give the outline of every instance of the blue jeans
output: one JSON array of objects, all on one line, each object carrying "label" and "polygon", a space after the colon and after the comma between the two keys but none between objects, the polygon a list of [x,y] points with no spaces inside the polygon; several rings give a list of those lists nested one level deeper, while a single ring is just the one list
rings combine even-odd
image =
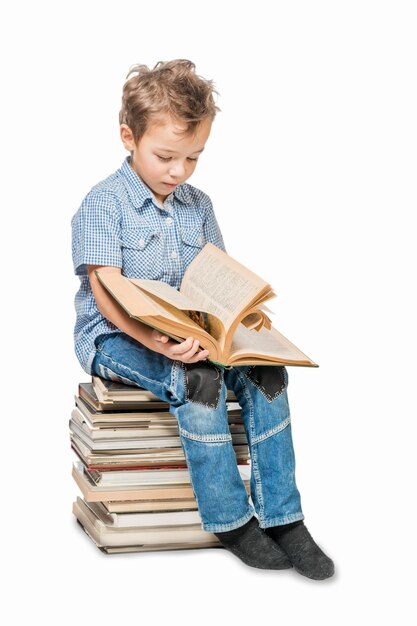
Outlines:
[{"label": "blue jeans", "polygon": [[[224,532],[242,526],[256,513],[260,526],[264,528],[295,522],[304,518],[301,508],[300,497],[295,480],[295,461],[292,441],[289,408],[286,389],[288,380],[285,368],[272,366],[250,366],[225,369],[208,362],[184,364],[152,351],[122,332],[98,337],[96,341],[97,352],[91,368],[94,374],[108,379],[144,387],[169,404],[170,410],[177,418],[182,445],[204,530],[212,532]],[[226,405],[226,389],[233,389],[241,408],[251,456],[251,503],[239,473],[228,424]]]}]

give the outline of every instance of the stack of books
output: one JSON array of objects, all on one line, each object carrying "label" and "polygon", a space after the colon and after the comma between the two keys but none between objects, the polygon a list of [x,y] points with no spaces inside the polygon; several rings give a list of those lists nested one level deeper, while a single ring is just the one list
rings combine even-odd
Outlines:
[{"label": "stack of books", "polygon": [[[82,494],[73,504],[73,512],[87,534],[101,550],[107,553],[211,547],[220,547],[216,536],[203,530],[180,440],[177,422],[168,405],[146,390],[93,377],[90,383],[80,383],[69,425],[71,445],[76,457],[72,474]],[[233,394],[228,393],[227,404],[230,430],[240,473],[248,491],[250,479],[249,450],[238,404]]]}]

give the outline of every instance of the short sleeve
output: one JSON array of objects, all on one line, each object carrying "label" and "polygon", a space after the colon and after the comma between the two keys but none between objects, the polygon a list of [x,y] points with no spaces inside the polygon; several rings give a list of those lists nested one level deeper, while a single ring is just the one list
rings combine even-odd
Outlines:
[{"label": "short sleeve", "polygon": [[211,243],[225,252],[225,247],[223,239],[214,211],[211,200],[206,195],[206,207],[204,223],[203,225],[205,241]]},{"label": "short sleeve", "polygon": [[117,199],[114,195],[102,192],[98,193],[93,191],[88,194],[72,220],[72,253],[75,275],[87,275],[87,265],[98,265],[122,267],[122,257],[120,239],[120,211]]}]

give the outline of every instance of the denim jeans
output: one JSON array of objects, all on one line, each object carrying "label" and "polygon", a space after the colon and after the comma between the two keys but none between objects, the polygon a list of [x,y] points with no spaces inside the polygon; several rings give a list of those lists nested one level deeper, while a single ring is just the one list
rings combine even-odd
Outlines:
[{"label": "denim jeans", "polygon": [[[97,352],[92,365],[93,374],[112,380],[142,386],[170,404],[170,411],[177,417],[181,441],[204,530],[212,532],[224,532],[242,526],[256,513],[260,526],[264,528],[294,522],[304,518],[301,508],[300,497],[295,480],[295,461],[292,441],[289,408],[286,389],[288,380],[286,368],[274,366],[248,366],[225,369],[206,361],[191,365],[172,360],[147,348],[124,333],[117,333],[98,337],[96,341]],[[251,459],[250,500],[238,470],[229,427],[226,406],[226,389],[233,389],[242,410],[242,417],[247,435]]]}]

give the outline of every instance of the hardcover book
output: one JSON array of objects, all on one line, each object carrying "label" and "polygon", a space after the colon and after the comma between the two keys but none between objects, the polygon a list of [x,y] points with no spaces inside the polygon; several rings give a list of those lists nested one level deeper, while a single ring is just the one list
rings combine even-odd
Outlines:
[{"label": "hardcover book", "polygon": [[129,316],[150,326],[178,341],[182,341],[191,335],[199,341],[201,347],[209,351],[209,360],[227,366],[252,364],[318,366],[272,326],[264,303],[276,295],[268,283],[209,242],[195,258],[186,270],[179,291],[164,282],[124,277],[116,267],[96,270],[97,277],[110,294]]}]

